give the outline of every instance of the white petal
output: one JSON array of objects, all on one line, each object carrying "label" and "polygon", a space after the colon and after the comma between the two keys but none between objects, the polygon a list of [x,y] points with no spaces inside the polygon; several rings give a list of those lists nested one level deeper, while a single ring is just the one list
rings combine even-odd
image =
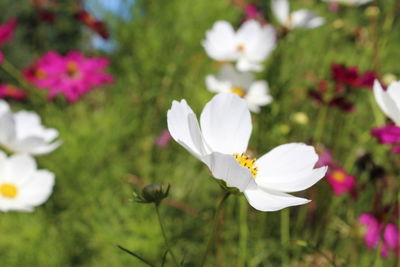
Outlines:
[{"label": "white petal", "polygon": [[291,14],[291,27],[294,28],[298,27],[311,28],[315,28],[321,26],[324,22],[324,18],[320,17],[313,12],[309,11],[305,9],[301,9],[301,10],[296,11]]},{"label": "white petal", "polygon": [[20,196],[18,200],[22,202],[28,206],[37,206],[42,204],[47,201],[53,191],[53,187],[55,183],[55,178],[54,174],[46,170],[39,170],[32,174],[29,181],[25,185],[20,188]]},{"label": "white petal", "polygon": [[205,150],[203,141],[197,119],[193,111],[187,104],[185,100],[181,100],[181,102],[173,101],[172,106],[170,110],[168,110],[167,117],[168,129],[171,135],[176,141],[182,145],[191,153],[196,157],[200,159],[203,154],[205,154]]},{"label": "white petal", "polygon": [[206,85],[209,91],[215,93],[229,93],[231,90],[232,86],[230,81],[226,80],[221,80],[217,79],[214,75],[207,75],[206,78]]},{"label": "white petal", "polygon": [[34,158],[26,154],[15,154],[7,159],[7,171],[5,175],[2,180],[4,182],[9,182],[13,184],[20,185],[24,184],[36,170],[37,166]]},{"label": "white petal", "polygon": [[232,65],[228,64],[222,67],[219,74],[218,75],[218,80],[223,81],[229,81],[232,88],[233,87],[238,87],[247,90],[254,80],[254,75],[250,72],[238,72]]},{"label": "white petal", "polygon": [[276,211],[291,206],[295,206],[305,204],[311,201],[303,198],[295,197],[291,195],[283,193],[270,190],[266,190],[259,188],[249,188],[244,191],[244,193],[250,205],[254,208],[261,211]]},{"label": "white petal", "polygon": [[[398,125],[400,125],[400,100],[397,100],[399,104],[396,104],[395,99],[391,97],[393,96],[391,95],[395,96],[396,93],[393,91],[400,91],[400,82],[395,82],[390,85],[387,91],[384,91],[381,85],[378,80],[375,80],[373,88],[375,98],[382,111],[391,119]],[[389,95],[389,88],[391,93]]]},{"label": "white petal", "polygon": [[215,60],[224,61],[229,61],[234,60],[238,57],[237,48],[237,44],[234,30],[232,26],[229,22],[223,21],[218,21],[213,25],[212,29],[206,32],[206,40],[203,41],[202,44],[205,49],[207,54]]},{"label": "white petal", "polygon": [[[240,58],[245,58],[253,64],[259,64],[263,61],[267,59],[267,58],[276,46],[276,31],[272,25],[267,25],[263,26],[259,25],[257,33],[252,33],[253,37],[251,38],[249,37],[240,42],[243,42],[245,49]],[[240,71],[244,70],[239,69]]]},{"label": "white petal", "polygon": [[245,101],[234,94],[219,94],[214,96],[211,101],[207,103],[202,112],[200,120],[201,127],[204,139],[213,151],[231,155],[234,153],[242,153],[246,151],[252,128],[250,112]]},{"label": "white petal", "polygon": [[250,87],[245,97],[245,99],[248,105],[249,109],[253,112],[259,112],[260,108],[258,107],[266,105],[272,102],[272,98],[268,93],[269,89],[268,85],[266,81],[255,81]]},{"label": "white petal", "polygon": [[8,143],[12,140],[14,140],[16,135],[15,124],[12,111],[10,109],[8,104],[4,100],[0,100],[0,143],[7,147]]},{"label": "white petal", "polygon": [[263,69],[263,65],[257,62],[251,61],[247,58],[245,57],[241,57],[237,62],[236,66],[239,71],[245,72],[252,71],[257,72],[261,72]]},{"label": "white petal", "polygon": [[232,155],[228,155],[215,152],[210,154],[203,157],[203,161],[207,164],[214,177],[221,180],[225,181],[228,186],[236,187],[242,192],[248,188],[256,187],[251,173],[247,168],[241,166]]},{"label": "white petal", "polygon": [[323,178],[327,170],[327,167],[322,167],[317,169],[313,169],[318,159],[318,157],[313,147],[298,143],[292,143],[279,146],[275,148],[257,160],[256,165],[258,168],[258,172],[256,182],[259,186],[265,189],[269,189],[286,192],[291,192],[300,191],[308,188]]},{"label": "white petal", "polygon": [[285,25],[288,19],[289,15],[289,5],[288,0],[272,0],[271,5],[271,7],[272,11],[279,22],[280,24]]},{"label": "white petal", "polygon": [[61,142],[59,141],[49,144],[46,140],[41,137],[35,136],[29,136],[21,140],[18,140],[14,142],[9,145],[9,148],[15,152],[32,154],[33,155],[40,155],[48,153],[54,150],[61,145]]}]

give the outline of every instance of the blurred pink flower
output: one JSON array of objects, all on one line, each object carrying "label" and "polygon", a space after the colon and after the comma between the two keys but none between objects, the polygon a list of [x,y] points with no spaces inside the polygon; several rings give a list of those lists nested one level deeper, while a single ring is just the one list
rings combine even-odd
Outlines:
[{"label": "blurred pink flower", "polygon": [[394,223],[388,223],[384,228],[384,224],[379,221],[376,217],[371,214],[367,213],[363,213],[358,219],[359,223],[365,228],[364,241],[366,245],[369,249],[376,249],[382,241],[381,256],[385,258],[389,256],[391,252],[394,252],[396,256],[400,255],[400,234],[399,229]]},{"label": "blurred pink flower", "polygon": [[5,23],[0,25],[0,45],[2,45],[12,40],[12,39],[14,35],[15,28],[17,24],[17,20],[15,18],[11,18]]},{"label": "blurred pink flower", "polygon": [[255,6],[250,4],[246,6],[244,10],[245,16],[245,20],[256,19],[260,16],[262,16],[262,12]]},{"label": "blurred pink flower", "polygon": [[170,141],[171,140],[171,136],[169,131],[167,130],[163,130],[159,136],[158,136],[156,140],[156,144],[160,147],[166,147]]},{"label": "blurred pink flower", "polygon": [[393,125],[388,125],[378,128],[374,128],[371,130],[371,134],[378,139],[379,142],[385,144],[394,144],[391,151],[396,154],[400,152],[400,127]]},{"label": "blurred pink flower", "polygon": [[335,195],[339,196],[340,195],[347,192],[352,192],[353,188],[356,186],[356,182],[355,178],[347,173],[344,169],[340,168],[336,168],[327,172],[327,177],[326,175],[327,180],[331,187]]},{"label": "blurred pink flower", "polygon": [[97,57],[87,58],[79,51],[71,51],[65,57],[53,51],[51,51],[46,53],[43,57],[38,60],[30,67],[24,71],[25,78],[30,82],[41,88],[49,89],[49,98],[51,99],[58,94],[64,94],[67,100],[72,103],[79,99],[82,95],[90,91],[95,87],[114,82],[114,80],[112,76],[104,71],[108,64],[108,58]]},{"label": "blurred pink flower", "polygon": [[0,65],[4,60],[5,58],[3,53],[2,52],[1,50],[0,53]]},{"label": "blurred pink flower", "polygon": [[6,84],[0,84],[0,99],[6,98],[18,100],[22,100],[26,99],[26,95],[24,91],[12,85]]}]

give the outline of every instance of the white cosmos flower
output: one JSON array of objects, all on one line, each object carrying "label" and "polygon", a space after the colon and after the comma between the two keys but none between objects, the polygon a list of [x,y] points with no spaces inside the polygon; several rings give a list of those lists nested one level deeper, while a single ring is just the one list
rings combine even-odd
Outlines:
[{"label": "white cosmos flower", "polygon": [[19,111],[14,114],[11,110],[8,104],[4,101],[0,99],[0,145],[6,149],[15,152],[26,153],[34,155],[46,154],[57,148],[61,143],[60,141],[54,142],[53,141],[58,135],[58,130],[45,128],[41,124],[40,118],[35,112]]},{"label": "white cosmos flower", "polygon": [[392,82],[389,86],[385,92],[382,87],[378,80],[375,80],[373,88],[375,98],[378,104],[381,109],[385,114],[387,116],[398,126],[400,126],[400,81]]},{"label": "white cosmos flower", "polygon": [[34,207],[38,206],[46,202],[52,192],[55,181],[54,174],[46,170],[37,170],[36,162],[32,157],[26,154],[16,154],[7,158],[8,157],[4,153],[0,151],[0,210],[5,212],[10,210],[23,211],[33,211]]},{"label": "white cosmos flower", "polygon": [[288,0],[272,0],[271,4],[272,4],[271,8],[275,16],[281,25],[289,29],[300,28],[300,27],[305,28],[315,28],[320,26],[324,24],[324,19],[318,16],[313,12],[309,11],[305,9],[301,9],[290,14],[289,11],[289,4]]},{"label": "white cosmos flower", "polygon": [[251,117],[245,101],[234,94],[226,94],[222,93],[215,96],[204,108],[200,117],[200,126],[194,113],[185,100],[173,101],[172,106],[167,115],[169,132],[173,138],[193,155],[206,164],[215,178],[225,181],[228,186],[235,187],[244,194],[251,206],[258,210],[265,211],[273,211],[282,209],[286,207],[304,204],[310,200],[293,196],[287,193],[306,189],[313,185],[325,175],[327,167],[313,169],[318,157],[313,147],[298,143],[285,144],[277,147],[256,160],[251,158],[246,152],[252,128]]},{"label": "white cosmos flower", "polygon": [[260,107],[268,104],[272,101],[272,97],[268,94],[269,88],[267,82],[262,80],[256,82],[253,74],[249,72],[240,72],[236,71],[232,65],[225,65],[217,76],[211,75],[207,75],[206,80],[206,84],[209,91],[216,93],[234,93],[246,100],[247,105],[249,109],[253,112],[260,112]]},{"label": "white cosmos flower", "polygon": [[372,0],[324,0],[322,1],[327,2],[340,3],[350,5],[361,5],[372,2]]},{"label": "white cosmos flower", "polygon": [[263,26],[258,22],[254,20],[248,20],[242,24],[240,28],[235,33],[235,31],[230,23],[226,21],[218,21],[213,25],[212,29],[206,32],[206,39],[201,42],[208,55],[213,59],[219,61],[237,61],[236,68],[241,71],[262,71],[263,67],[261,63],[265,60],[276,46],[276,34],[274,28],[270,25]]}]

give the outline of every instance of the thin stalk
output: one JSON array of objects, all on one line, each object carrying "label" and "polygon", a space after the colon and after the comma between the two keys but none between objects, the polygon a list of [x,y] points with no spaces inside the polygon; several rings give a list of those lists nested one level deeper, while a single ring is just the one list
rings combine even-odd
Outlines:
[{"label": "thin stalk", "polygon": [[151,267],[155,267],[155,265],[154,265],[147,260],[143,258],[134,252],[127,249],[119,245],[116,246],[125,252],[133,256],[145,264]]},{"label": "thin stalk", "polygon": [[316,128],[314,135],[314,142],[318,143],[319,142],[321,141],[322,134],[324,129],[324,125],[326,121],[327,111],[328,113],[328,107],[326,106],[322,106],[322,109],[318,116]]},{"label": "thin stalk", "polygon": [[206,249],[203,255],[203,257],[200,265],[201,267],[205,265],[207,257],[210,251],[214,241],[218,226],[218,221],[219,215],[222,209],[224,203],[231,193],[229,192],[225,192],[224,195],[219,203],[218,203],[216,211],[214,216],[213,229],[208,241]]},{"label": "thin stalk", "polygon": [[246,199],[242,197],[243,198],[239,198],[239,251],[239,255],[238,262],[237,266],[239,267],[246,266],[247,251],[248,235],[247,213],[247,209],[248,205]]},{"label": "thin stalk", "polygon": [[287,266],[288,264],[288,259],[286,251],[290,238],[290,231],[289,227],[290,221],[290,213],[289,209],[284,209],[280,211],[281,222],[280,225],[280,240],[282,248],[284,248],[282,255],[282,260],[283,266]]},{"label": "thin stalk", "polygon": [[175,265],[179,267],[180,266],[171,248],[167,237],[165,231],[164,225],[163,225],[159,210],[158,206],[159,205],[155,204],[155,207],[157,215],[161,230],[164,240],[165,243],[168,251],[169,251],[171,255]]}]

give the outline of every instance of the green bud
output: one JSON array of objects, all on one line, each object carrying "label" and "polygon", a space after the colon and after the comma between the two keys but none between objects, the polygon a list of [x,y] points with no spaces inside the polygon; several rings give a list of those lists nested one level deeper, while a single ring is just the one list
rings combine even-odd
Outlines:
[{"label": "green bud", "polygon": [[152,184],[145,186],[142,190],[141,195],[134,193],[137,202],[142,203],[154,203],[158,206],[164,198],[168,197],[169,192],[170,188],[169,184],[165,191],[162,185],[160,184]]}]

